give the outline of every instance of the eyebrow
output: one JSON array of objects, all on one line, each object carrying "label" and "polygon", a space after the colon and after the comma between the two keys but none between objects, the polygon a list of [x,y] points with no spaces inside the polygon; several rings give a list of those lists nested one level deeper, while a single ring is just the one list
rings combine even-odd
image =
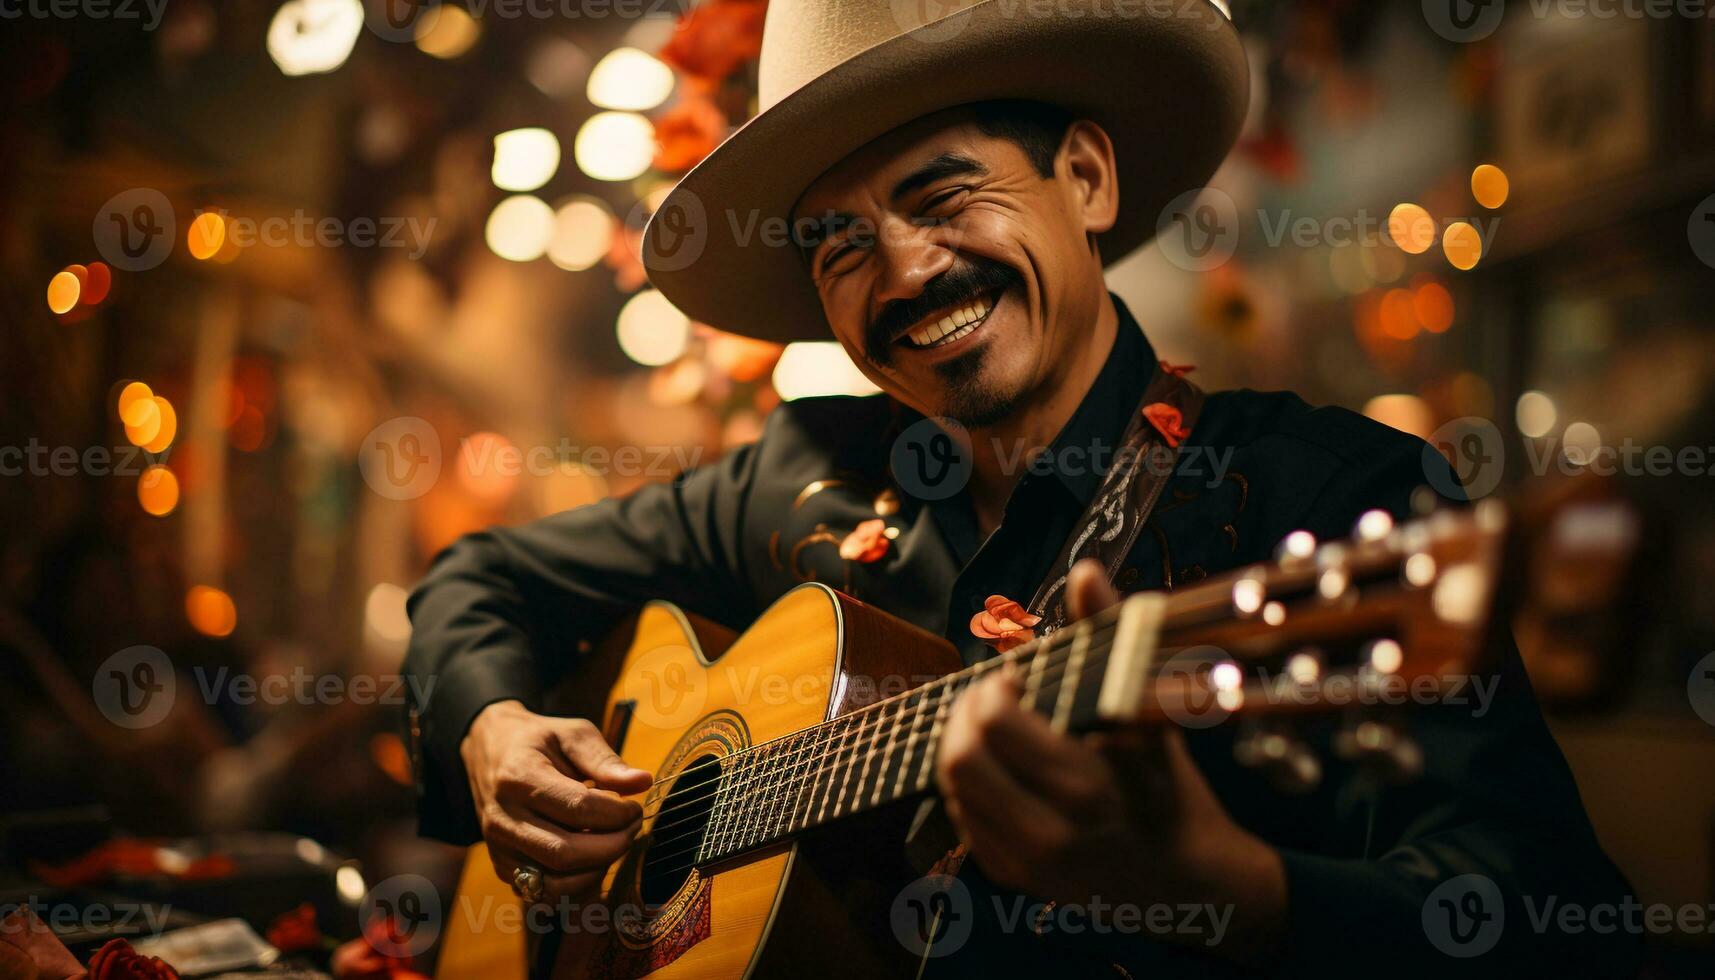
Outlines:
[{"label": "eyebrow", "polygon": [[980,161],[962,154],[949,152],[936,156],[896,183],[889,197],[895,202],[910,193],[948,177],[968,175],[983,175],[989,172]]}]

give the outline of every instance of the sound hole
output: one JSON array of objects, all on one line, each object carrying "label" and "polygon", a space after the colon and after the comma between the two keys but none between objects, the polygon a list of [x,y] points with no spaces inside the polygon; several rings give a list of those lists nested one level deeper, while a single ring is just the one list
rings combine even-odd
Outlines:
[{"label": "sound hole", "polygon": [[642,864],[640,892],[645,907],[657,907],[669,901],[687,881],[706,830],[721,770],[717,758],[711,756],[698,760],[678,775],[660,808],[652,828],[650,843]]}]

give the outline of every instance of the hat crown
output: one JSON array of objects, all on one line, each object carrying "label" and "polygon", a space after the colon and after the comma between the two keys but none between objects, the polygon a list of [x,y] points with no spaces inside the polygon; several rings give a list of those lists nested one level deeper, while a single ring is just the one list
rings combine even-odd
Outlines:
[{"label": "hat crown", "polygon": [[767,11],[758,71],[759,106],[763,109],[773,106],[805,84],[873,46],[977,4],[985,0],[772,0]]}]

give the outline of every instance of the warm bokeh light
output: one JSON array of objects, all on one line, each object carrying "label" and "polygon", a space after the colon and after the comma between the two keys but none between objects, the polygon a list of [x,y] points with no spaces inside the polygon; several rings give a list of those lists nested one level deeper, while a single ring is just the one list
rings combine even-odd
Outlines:
[{"label": "warm bokeh light", "polygon": [[1515,419],[1520,432],[1528,438],[1541,438],[1553,430],[1558,417],[1557,407],[1550,396],[1539,390],[1529,390],[1520,395],[1515,407]]},{"label": "warm bokeh light", "polygon": [[1442,333],[1451,327],[1455,314],[1454,303],[1450,292],[1438,282],[1426,281],[1417,286],[1412,295],[1412,303],[1416,318],[1424,330],[1434,333]]},{"label": "warm bokeh light", "polygon": [[640,112],[652,109],[662,104],[673,91],[675,76],[668,66],[653,56],[636,48],[622,47],[607,54],[593,68],[588,79],[587,96],[592,104],[604,109]]},{"label": "warm bokeh light", "polygon": [[540,258],[548,247],[555,233],[555,213],[545,202],[532,195],[516,195],[501,201],[490,215],[485,228],[485,241],[495,254],[510,261],[527,262]]},{"label": "warm bokeh light", "polygon": [[591,69],[591,59],[581,48],[568,39],[549,36],[543,38],[527,58],[524,67],[525,74],[532,86],[544,94],[553,98],[567,98],[576,94]]},{"label": "warm bokeh light", "polygon": [[1443,248],[1448,261],[1457,269],[1467,271],[1475,267],[1480,260],[1482,252],[1482,242],[1476,229],[1467,222],[1459,221],[1448,225],[1443,236]]},{"label": "warm bokeh light", "polygon": [[1502,206],[1508,198],[1510,190],[1510,183],[1508,177],[1500,167],[1490,164],[1481,164],[1474,169],[1471,176],[1471,187],[1474,198],[1485,208],[1496,209]]},{"label": "warm bokeh light", "polygon": [[494,153],[491,175],[493,183],[501,189],[518,192],[533,191],[548,182],[558,169],[561,157],[560,144],[554,134],[545,128],[531,127],[502,132],[494,137]]},{"label": "warm bokeh light", "polygon": [[478,432],[463,440],[458,448],[457,477],[460,484],[470,495],[490,505],[502,503],[510,497],[524,463],[518,450],[510,440],[496,432]]},{"label": "warm bokeh light", "polygon": [[593,267],[609,252],[613,240],[615,219],[605,204],[595,198],[579,197],[566,202],[556,212],[553,236],[547,250],[548,257],[557,267],[569,271],[580,271]]},{"label": "warm bokeh light", "polygon": [[209,586],[198,585],[191,588],[186,595],[185,606],[187,619],[192,627],[200,633],[212,637],[224,637],[230,635],[236,627],[236,609],[232,598],[223,590]]},{"label": "warm bokeh light", "polygon": [[164,452],[176,437],[177,431],[176,411],[168,399],[156,395],[153,400],[157,408],[158,423],[154,436],[139,444],[147,451],[153,453]]},{"label": "warm bokeh light", "polygon": [[416,25],[415,42],[418,49],[429,55],[442,59],[453,59],[465,53],[477,42],[481,33],[480,25],[463,7],[455,3],[442,3],[429,8]]},{"label": "warm bokeh light", "polygon": [[1588,465],[1602,446],[1602,437],[1598,429],[1589,422],[1575,421],[1567,425],[1562,435],[1563,453],[1568,460],[1577,465]]},{"label": "warm bokeh light", "polygon": [[790,343],[783,350],[772,376],[773,385],[784,400],[823,395],[859,395],[872,393],[878,390],[858,369],[840,344],[830,341]]},{"label": "warm bokeh light", "polygon": [[128,425],[142,421],[146,416],[135,414],[146,410],[138,408],[139,403],[153,400],[153,392],[148,384],[138,381],[134,381],[127,384],[120,392],[116,402],[116,410],[121,421]]},{"label": "warm bokeh light", "polygon": [[220,213],[209,211],[205,211],[197,216],[191,223],[187,231],[187,249],[193,258],[199,260],[209,260],[218,254],[226,240],[226,232],[225,221]]},{"label": "warm bokeh light", "polygon": [[1433,433],[1435,426],[1434,414],[1427,402],[1415,395],[1403,393],[1395,393],[1374,397],[1367,402],[1363,409],[1365,416],[1404,432],[1426,439]]},{"label": "warm bokeh light", "polygon": [[638,363],[648,366],[657,366],[671,362],[683,354],[690,338],[690,323],[687,317],[675,307],[658,290],[646,289],[631,298],[620,311],[616,327],[619,345],[626,355]]},{"label": "warm bokeh light", "polygon": [[644,173],[651,165],[655,152],[653,127],[649,120],[637,113],[610,111],[596,114],[585,121],[574,140],[574,156],[578,166],[588,176],[596,180],[615,181],[630,180]]},{"label": "warm bokeh light", "polygon": [[46,294],[47,302],[51,311],[56,314],[65,314],[76,308],[82,289],[78,276],[68,269],[56,273],[50,280]]},{"label": "warm bokeh light", "polygon": [[82,279],[82,293],[79,301],[86,306],[98,305],[106,299],[111,290],[112,276],[109,266],[105,263],[97,261],[89,264],[86,275]]},{"label": "warm bokeh light", "polygon": [[164,400],[152,395],[149,399],[133,401],[122,416],[126,436],[131,443],[140,447],[155,441],[162,431],[163,417],[160,406]]},{"label": "warm bokeh light", "polygon": [[365,603],[365,630],[371,639],[385,648],[402,650],[405,644],[410,639],[411,625],[406,610],[407,590],[396,584],[383,582],[375,585],[370,591]]},{"label": "warm bokeh light", "polygon": [[140,476],[137,486],[137,496],[143,511],[154,516],[165,516],[175,509],[179,501],[180,489],[177,477],[167,466],[157,464],[147,467]]},{"label": "warm bokeh light", "polygon": [[1421,328],[1414,309],[1412,293],[1404,288],[1395,288],[1387,291],[1382,298],[1380,308],[1380,322],[1383,333],[1396,340],[1410,340],[1418,334]]},{"label": "warm bokeh light", "polygon": [[295,76],[333,71],[341,66],[349,56],[363,28],[364,16],[362,0],[288,0],[277,11],[269,26],[266,40],[268,53],[284,75]]},{"label": "warm bokeh light", "polygon": [[1428,211],[1419,205],[1407,202],[1397,205],[1390,214],[1388,221],[1388,232],[1391,239],[1404,251],[1411,254],[1423,254],[1433,245],[1435,238],[1435,224]]}]

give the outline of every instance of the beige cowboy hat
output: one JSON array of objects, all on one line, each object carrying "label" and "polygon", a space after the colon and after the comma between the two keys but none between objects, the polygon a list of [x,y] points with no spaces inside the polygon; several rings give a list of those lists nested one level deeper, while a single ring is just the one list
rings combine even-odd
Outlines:
[{"label": "beige cowboy hat", "polygon": [[759,70],[760,112],[681,179],[644,230],[643,261],[652,282],[682,313],[723,330],[777,342],[830,338],[829,328],[803,259],[787,231],[792,208],[809,184],[853,151],[896,127],[945,108],[995,99],[1030,99],[1054,104],[1104,127],[1115,143],[1121,206],[1118,222],[1099,242],[1104,260],[1111,263],[1154,237],[1162,211],[1174,198],[1207,182],[1237,138],[1248,100],[1248,67],[1238,35],[1223,10],[1207,0],[788,0],[772,0],[767,14]]}]

